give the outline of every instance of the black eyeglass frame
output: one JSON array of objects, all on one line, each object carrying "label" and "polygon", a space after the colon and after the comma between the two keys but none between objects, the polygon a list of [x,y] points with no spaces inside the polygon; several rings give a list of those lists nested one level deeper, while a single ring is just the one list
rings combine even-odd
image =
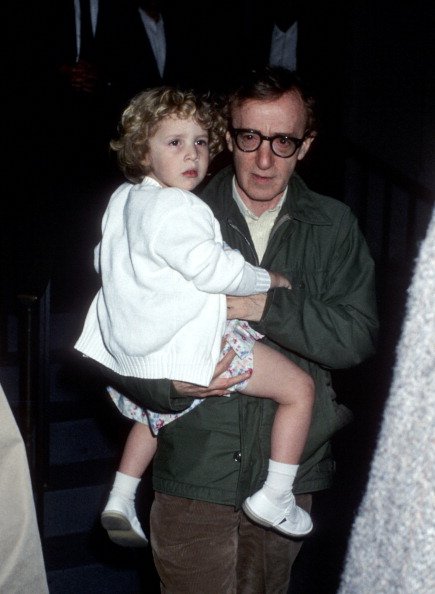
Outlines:
[{"label": "black eyeglass frame", "polygon": [[[282,133],[271,136],[264,135],[259,131],[254,129],[236,128],[230,126],[229,132],[234,139],[237,146],[242,152],[254,152],[258,150],[264,140],[269,141],[272,152],[277,156],[281,158],[291,158],[300,148],[307,137],[308,133],[302,138],[293,137]],[[241,147],[238,142],[238,133],[246,133],[259,135],[260,141],[258,145],[255,149],[246,149]],[[290,140],[294,143],[295,147],[294,151],[288,155],[281,155],[276,152],[273,147],[273,141],[278,138],[284,138]]]}]

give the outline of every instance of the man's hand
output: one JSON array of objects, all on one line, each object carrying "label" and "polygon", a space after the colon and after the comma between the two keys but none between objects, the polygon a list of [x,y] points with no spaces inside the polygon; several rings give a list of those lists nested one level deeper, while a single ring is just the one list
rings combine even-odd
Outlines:
[{"label": "man's hand", "polygon": [[264,294],[251,295],[253,296],[241,297],[227,296],[227,319],[239,319],[249,321],[259,322],[263,316],[267,295]]},{"label": "man's hand", "polygon": [[172,382],[174,388],[179,395],[184,396],[191,396],[197,398],[205,398],[209,396],[223,396],[229,394],[229,388],[250,378],[251,372],[248,372],[235,377],[225,378],[220,377],[223,372],[227,370],[231,362],[235,355],[235,352],[231,349],[217,365],[211,383],[206,387],[185,382],[177,381]]},{"label": "man's hand", "polygon": [[271,284],[270,288],[285,288],[290,289],[292,288],[290,280],[283,274],[281,273],[276,272],[268,271],[271,279]]}]

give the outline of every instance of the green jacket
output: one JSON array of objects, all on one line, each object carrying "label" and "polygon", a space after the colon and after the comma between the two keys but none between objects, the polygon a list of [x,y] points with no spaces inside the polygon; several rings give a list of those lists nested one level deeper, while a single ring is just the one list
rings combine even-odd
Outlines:
[{"label": "green jacket", "polygon": [[[294,174],[290,181],[287,199],[273,228],[267,249],[261,263],[265,268],[285,273],[292,281],[292,290],[276,289],[269,292],[264,314],[260,324],[252,324],[266,336],[267,343],[279,350],[311,374],[317,387],[311,427],[294,488],[295,493],[312,492],[326,488],[331,485],[334,467],[329,440],[334,433],[350,421],[351,411],[337,403],[331,383],[330,370],[350,367],[358,364],[373,353],[377,327],[374,279],[374,265],[355,218],[348,207],[342,203],[310,191],[298,175]],[[155,490],[182,497],[239,506],[246,496],[257,490],[265,479],[270,449],[270,433],[276,407],[273,401],[238,395],[228,397],[208,398],[199,407],[168,425],[160,432],[157,453],[154,460],[153,477]],[[224,240],[243,254],[248,261],[259,264],[246,223],[232,197],[232,168],[227,168],[216,175],[203,192],[202,197],[210,206],[220,222]],[[177,410],[184,399],[176,399],[168,381],[156,381],[149,384],[154,396],[173,403]]]}]

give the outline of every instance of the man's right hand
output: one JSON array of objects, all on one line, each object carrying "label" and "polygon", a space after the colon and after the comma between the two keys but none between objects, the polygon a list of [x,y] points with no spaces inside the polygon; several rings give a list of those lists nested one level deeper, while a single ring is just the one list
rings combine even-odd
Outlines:
[{"label": "man's right hand", "polygon": [[173,387],[180,396],[191,396],[197,398],[205,398],[211,396],[223,396],[229,394],[229,388],[250,378],[251,372],[245,373],[235,377],[224,378],[220,377],[228,368],[235,355],[234,351],[231,349],[217,365],[211,383],[206,387],[180,381],[172,381]]},{"label": "man's right hand", "polygon": [[276,272],[268,271],[271,279],[271,284],[270,288],[285,288],[290,289],[292,288],[290,280],[284,275],[281,273]]}]

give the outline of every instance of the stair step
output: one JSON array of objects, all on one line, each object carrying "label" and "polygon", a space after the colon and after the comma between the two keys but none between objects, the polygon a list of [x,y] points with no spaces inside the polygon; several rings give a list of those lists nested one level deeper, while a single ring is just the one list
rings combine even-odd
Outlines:
[{"label": "stair step", "polygon": [[49,439],[50,447],[49,458],[50,464],[57,465],[81,462],[85,462],[102,458],[108,458],[115,457],[119,452],[118,448],[110,438],[105,431],[105,427],[98,420],[91,418],[62,422],[55,422],[50,424],[49,433]]},{"label": "stair step", "polygon": [[142,549],[133,549],[120,547],[111,542],[102,528],[98,527],[86,533],[52,537],[44,540],[43,548],[50,594],[104,594],[138,594],[142,592],[149,594],[156,594],[160,593],[158,576],[154,567],[150,548]]},{"label": "stair step", "polygon": [[140,565],[138,561],[145,563],[150,559],[150,548],[137,549],[122,547],[114,544],[109,538],[105,530],[99,525],[87,532],[44,538],[43,546],[46,568],[48,572],[80,566],[104,565],[113,569],[120,569],[127,570],[132,569],[137,570]]},{"label": "stair step", "polygon": [[84,462],[79,462],[62,465],[51,465],[49,468],[49,476],[46,491],[55,491],[65,489],[72,489],[92,486],[109,484],[113,479],[118,463],[118,458],[113,457],[111,458],[91,460]]},{"label": "stair step", "polygon": [[[156,594],[160,593],[158,576],[153,563],[151,549],[133,549],[120,547],[111,542],[106,533],[99,523],[100,506],[89,515],[96,515],[88,521],[86,531],[82,522],[80,531],[76,531],[80,523],[76,520],[81,511],[70,505],[68,510],[70,518],[75,518],[69,527],[76,530],[68,532],[64,529],[58,534],[46,530],[42,542],[50,594],[83,594],[106,593],[132,594],[144,592],[148,594]],[[84,500],[89,507],[90,498],[89,493],[82,489],[76,501]],[[142,519],[143,526],[148,524]]]},{"label": "stair step", "polygon": [[[66,484],[70,485],[69,488],[56,489],[50,488],[44,493],[43,539],[65,535],[84,533],[95,531],[103,532],[100,523],[100,514],[106,502],[117,467],[115,463],[110,464],[107,460],[101,465],[105,470],[98,470],[93,478],[83,476],[81,486],[79,479],[74,483],[70,477]],[[148,531],[149,517],[153,496],[151,468],[148,468],[143,477],[138,489],[136,497],[136,512],[145,530]],[[87,464],[82,466],[90,471],[91,465]],[[80,472],[80,465],[76,466],[75,471]],[[95,484],[97,480],[102,482]]]},{"label": "stair step", "polygon": [[145,588],[142,584],[138,571],[133,569],[128,570],[109,567],[99,564],[85,566],[81,566],[73,568],[54,570],[47,573],[48,584],[50,594],[139,594],[142,592],[147,592],[147,594],[159,594],[160,590],[158,586],[150,587],[147,580]]},{"label": "stair step", "polygon": [[44,517],[43,538],[55,536],[65,535],[91,531],[93,527],[99,524],[99,517],[107,495],[107,485],[98,485],[96,486],[90,486],[74,489],[65,489],[54,491],[49,491],[44,494]]},{"label": "stair step", "polygon": [[[96,406],[91,407],[84,403],[55,403],[47,406],[44,412],[44,418],[50,429],[50,438],[61,440],[53,444],[53,450],[50,454],[50,460],[55,464],[70,463],[79,460],[93,459],[99,456],[105,457],[110,456],[122,446],[133,423],[121,415],[107,400],[102,402],[100,407]],[[64,450],[65,459],[58,462],[58,457],[63,455],[55,450],[59,447]]]}]

